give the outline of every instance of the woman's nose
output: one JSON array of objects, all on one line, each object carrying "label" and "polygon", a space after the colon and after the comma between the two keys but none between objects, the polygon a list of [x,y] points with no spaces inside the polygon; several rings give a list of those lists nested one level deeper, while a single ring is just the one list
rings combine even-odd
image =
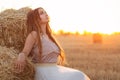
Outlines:
[{"label": "woman's nose", "polygon": [[48,16],[47,12],[46,15],[47,16]]}]

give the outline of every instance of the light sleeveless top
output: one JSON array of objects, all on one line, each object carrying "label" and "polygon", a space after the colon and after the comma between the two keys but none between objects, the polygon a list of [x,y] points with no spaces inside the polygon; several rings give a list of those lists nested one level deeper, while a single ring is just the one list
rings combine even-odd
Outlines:
[{"label": "light sleeveless top", "polygon": [[34,45],[33,49],[31,50],[32,58],[32,62],[35,63],[56,63],[58,59],[58,55],[60,54],[60,51],[57,45],[48,38],[48,36],[46,36],[42,35],[41,37],[42,49],[41,61],[39,55],[39,50],[37,45]]}]

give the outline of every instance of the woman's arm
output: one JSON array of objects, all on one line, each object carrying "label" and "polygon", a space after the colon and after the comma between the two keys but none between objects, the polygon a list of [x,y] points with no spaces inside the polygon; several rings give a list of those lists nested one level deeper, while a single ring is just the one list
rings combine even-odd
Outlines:
[{"label": "woman's arm", "polygon": [[37,32],[33,31],[27,36],[24,47],[22,51],[23,52],[20,52],[16,61],[15,62],[15,66],[14,66],[17,73],[18,71],[18,73],[23,71],[25,66],[26,60],[27,55],[28,56],[30,52],[33,47],[34,43],[35,44],[37,36]]},{"label": "woman's arm", "polygon": [[33,31],[28,35],[28,37],[26,39],[24,47],[21,53],[23,53],[27,56],[28,56],[30,52],[33,47],[34,43],[35,44],[37,37],[37,32]]}]

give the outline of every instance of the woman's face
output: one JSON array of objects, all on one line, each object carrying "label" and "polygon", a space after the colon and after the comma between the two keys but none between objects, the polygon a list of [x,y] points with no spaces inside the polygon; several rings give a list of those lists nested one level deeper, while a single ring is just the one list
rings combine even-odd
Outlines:
[{"label": "woman's face", "polygon": [[49,17],[45,10],[41,8],[42,9],[37,10],[39,11],[39,13],[41,21],[41,23],[45,23],[49,22]]}]

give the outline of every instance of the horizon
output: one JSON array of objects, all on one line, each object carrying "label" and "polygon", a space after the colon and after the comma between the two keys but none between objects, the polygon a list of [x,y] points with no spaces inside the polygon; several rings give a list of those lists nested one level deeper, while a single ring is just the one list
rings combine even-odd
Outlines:
[{"label": "horizon", "polygon": [[118,35],[119,34],[120,36],[120,31],[118,32],[107,33],[97,32],[92,32],[86,31],[86,30],[82,32],[76,31],[73,32],[69,31],[60,30],[56,31],[52,30],[53,33],[57,35],[57,34],[60,35],[58,34],[63,35],[73,35],[71,34],[75,35],[73,34],[78,35],[89,35],[94,34],[107,35]]},{"label": "horizon", "polygon": [[[0,11],[3,11],[7,9],[19,9],[25,7],[29,7],[34,9],[34,8],[38,7],[42,7],[46,10],[50,17],[50,25],[52,29],[56,32],[60,30],[64,30],[64,32],[75,32],[84,33],[84,31],[95,33],[98,33],[111,34],[115,32],[120,32],[120,25],[119,20],[120,22],[120,15],[119,17],[120,11],[120,1],[118,0],[110,0],[112,1],[104,0],[99,0],[101,1],[93,0],[86,0],[82,1],[72,0],[71,1],[65,0],[66,1],[60,0],[55,0],[51,1],[47,0],[43,1],[41,0],[31,1],[27,0],[23,1],[17,0],[6,0],[2,1],[0,0],[0,6],[1,4]],[[17,3],[20,2],[19,4]],[[72,5],[74,6],[71,6]]]}]

